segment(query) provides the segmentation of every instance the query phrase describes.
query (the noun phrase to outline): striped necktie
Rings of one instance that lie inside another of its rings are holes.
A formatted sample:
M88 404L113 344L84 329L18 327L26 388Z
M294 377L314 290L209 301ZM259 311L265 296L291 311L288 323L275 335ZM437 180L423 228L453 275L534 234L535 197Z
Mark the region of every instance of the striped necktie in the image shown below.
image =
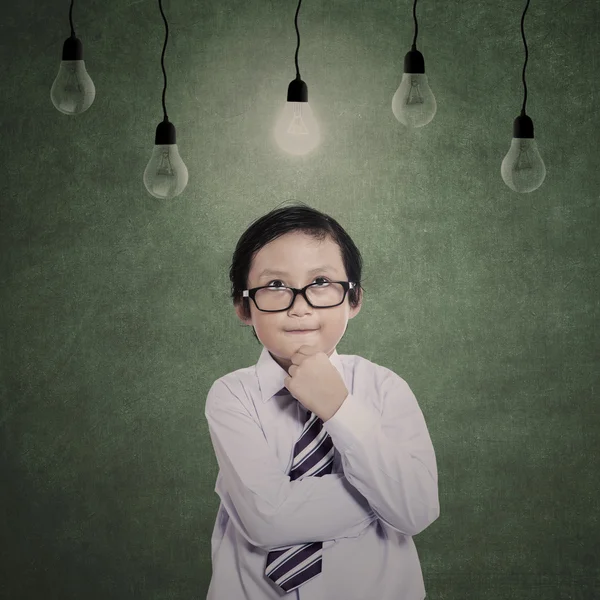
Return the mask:
M311 542L269 552L267 557L265 574L276 584L286 592L292 591L321 573L322 565L322 542ZM318 477L323 475L332 473L335 448L330 436L323 428L323 422L316 414L309 412L301 435L294 446L294 456L289 474L291 480L312 476Z

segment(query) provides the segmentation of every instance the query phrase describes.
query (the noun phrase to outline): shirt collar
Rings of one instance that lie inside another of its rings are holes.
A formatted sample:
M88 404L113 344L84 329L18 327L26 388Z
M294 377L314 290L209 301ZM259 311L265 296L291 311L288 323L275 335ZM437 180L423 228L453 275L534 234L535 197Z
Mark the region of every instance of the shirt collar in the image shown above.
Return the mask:
M261 399L264 403L274 397L286 394L284 380L288 375L287 371L280 366L272 357L266 347L264 347L256 364L256 371L261 392ZM343 367L341 359L335 348L329 359L345 381Z

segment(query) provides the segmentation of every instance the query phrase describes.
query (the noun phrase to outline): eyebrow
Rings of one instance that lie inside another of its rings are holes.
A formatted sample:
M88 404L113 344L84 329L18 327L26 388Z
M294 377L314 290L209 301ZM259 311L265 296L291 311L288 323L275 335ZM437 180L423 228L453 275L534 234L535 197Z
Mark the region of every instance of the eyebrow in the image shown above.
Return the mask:
M285 271L267 268L262 271L259 276L259 279L261 279L265 276L270 275L275 275L284 276L289 274ZM331 272L336 271L334 267L330 265L323 265L308 271L308 274L313 274L319 272L329 271Z

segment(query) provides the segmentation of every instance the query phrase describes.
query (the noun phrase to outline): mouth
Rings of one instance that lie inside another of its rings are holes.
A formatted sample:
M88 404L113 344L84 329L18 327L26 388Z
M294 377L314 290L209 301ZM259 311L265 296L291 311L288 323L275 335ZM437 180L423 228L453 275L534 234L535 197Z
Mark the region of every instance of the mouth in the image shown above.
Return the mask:
M294 335L306 334L317 331L317 329L307 329L305 330L286 330L286 333Z

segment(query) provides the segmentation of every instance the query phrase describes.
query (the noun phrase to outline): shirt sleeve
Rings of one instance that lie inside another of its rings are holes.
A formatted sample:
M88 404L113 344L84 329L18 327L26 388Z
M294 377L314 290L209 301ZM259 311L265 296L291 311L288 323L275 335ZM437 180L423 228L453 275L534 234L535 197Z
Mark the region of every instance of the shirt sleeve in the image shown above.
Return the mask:
M413 393L406 382L391 370L386 369L387 373L379 388L382 409L380 414L374 403L350 393L335 414L323 424L341 456L345 475L350 483L363 494L379 518L388 525L404 535L415 536L439 517L438 478L435 453L422 412Z
M205 410L210 435L219 468L222 487L227 493L222 496L217 485L216 490L225 506L231 501L235 509L230 516L240 532L252 545L270 550L298 544L355 536L377 518L366 500L347 480L343 474L329 474L292 481L282 470L267 443L260 425L222 380L217 380L208 392Z

